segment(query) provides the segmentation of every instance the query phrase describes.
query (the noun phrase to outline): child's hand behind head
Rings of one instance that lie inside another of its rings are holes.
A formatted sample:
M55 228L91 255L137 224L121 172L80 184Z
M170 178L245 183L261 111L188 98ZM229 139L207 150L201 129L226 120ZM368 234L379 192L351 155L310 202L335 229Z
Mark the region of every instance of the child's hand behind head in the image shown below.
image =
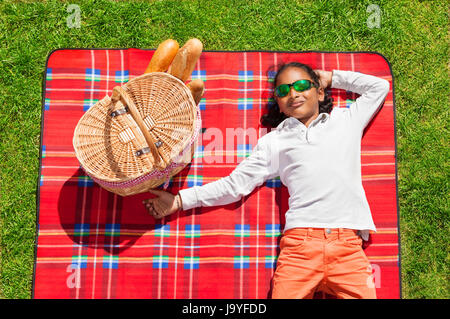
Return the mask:
M331 86L332 80L332 73L331 71L327 71L315 69L314 71L319 77L320 86L325 89Z

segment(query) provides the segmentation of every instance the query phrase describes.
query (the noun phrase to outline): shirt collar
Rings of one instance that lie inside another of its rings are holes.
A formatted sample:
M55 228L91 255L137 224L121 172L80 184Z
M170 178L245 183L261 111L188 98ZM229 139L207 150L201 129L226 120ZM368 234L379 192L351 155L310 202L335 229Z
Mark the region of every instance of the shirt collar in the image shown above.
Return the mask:
M304 127L304 124L296 118L294 117L288 117L279 124L276 129L281 130L285 128L290 128L295 127L299 125L303 125ZM312 122L311 122L310 126L313 126L320 122L324 122L329 118L329 114L327 113L319 113L318 117Z

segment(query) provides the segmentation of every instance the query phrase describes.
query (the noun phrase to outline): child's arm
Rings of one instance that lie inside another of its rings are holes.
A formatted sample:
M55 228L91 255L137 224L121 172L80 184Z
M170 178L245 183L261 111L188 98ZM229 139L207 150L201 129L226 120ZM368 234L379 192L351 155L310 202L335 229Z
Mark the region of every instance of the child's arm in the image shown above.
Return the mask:
M389 91L390 86L389 81L370 75L357 72L349 71L333 70L331 85L332 88L344 89L361 95L350 106L349 111L351 118L355 120L360 128L363 130L378 111L383 103Z
M252 192L254 188L263 184L268 179L278 176L278 167L272 163L271 158L270 146L268 143L266 136L262 136L253 150L251 155L245 159L227 176L213 182L200 186L196 186L178 191L181 197L183 211L193 208L203 206L212 206L225 205L236 201Z
M251 155L242 161L234 170L230 175L213 182L200 186L196 186L182 190L176 195L166 191L154 189L148 191L156 197L142 201L143 203L152 216L159 219L169 215L180 209L187 210L195 207L225 205L236 201L248 194L257 186L261 185L265 180L278 176L278 161L273 159L271 155L272 154L271 147L267 140L267 136L262 136L253 150Z

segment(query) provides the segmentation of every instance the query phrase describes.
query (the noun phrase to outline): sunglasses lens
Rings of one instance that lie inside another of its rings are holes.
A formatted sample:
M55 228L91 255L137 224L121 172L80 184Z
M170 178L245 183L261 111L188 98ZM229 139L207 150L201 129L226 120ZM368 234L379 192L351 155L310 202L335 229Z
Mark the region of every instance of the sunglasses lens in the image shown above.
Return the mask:
M276 88L276 95L280 97L282 97L286 96L289 92L290 88L289 85L285 84L282 84Z
M290 86L293 86L296 91L298 92L302 92L310 89L313 85L311 81L307 80L299 80L291 84L283 84L279 86L275 89L275 92L278 97L282 97L286 96L289 92L290 90Z
M293 86L296 91L301 92L309 89L310 87L311 89L311 82L307 80L300 80L293 83Z

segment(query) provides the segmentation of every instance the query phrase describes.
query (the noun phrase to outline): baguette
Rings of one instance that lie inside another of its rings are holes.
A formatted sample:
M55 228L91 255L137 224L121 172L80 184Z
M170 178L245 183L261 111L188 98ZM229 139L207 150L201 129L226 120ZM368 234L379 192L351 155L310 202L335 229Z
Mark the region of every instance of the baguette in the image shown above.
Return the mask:
M169 68L168 73L176 77L184 82L182 79L183 77L183 71L185 70L186 66L188 51L188 50L184 45L183 47L179 49L172 63Z
M187 86L190 90L193 97L196 105L198 105L204 93L204 82L200 79L195 79L187 84Z
M178 78L182 81L185 82L191 75L202 52L203 46L200 40L193 38L187 41L184 45L178 52L173 61L169 71L170 74Z
M169 39L160 43L157 49L154 53L148 66L145 73L158 72L166 72L174 59L179 49L179 43L175 40Z

